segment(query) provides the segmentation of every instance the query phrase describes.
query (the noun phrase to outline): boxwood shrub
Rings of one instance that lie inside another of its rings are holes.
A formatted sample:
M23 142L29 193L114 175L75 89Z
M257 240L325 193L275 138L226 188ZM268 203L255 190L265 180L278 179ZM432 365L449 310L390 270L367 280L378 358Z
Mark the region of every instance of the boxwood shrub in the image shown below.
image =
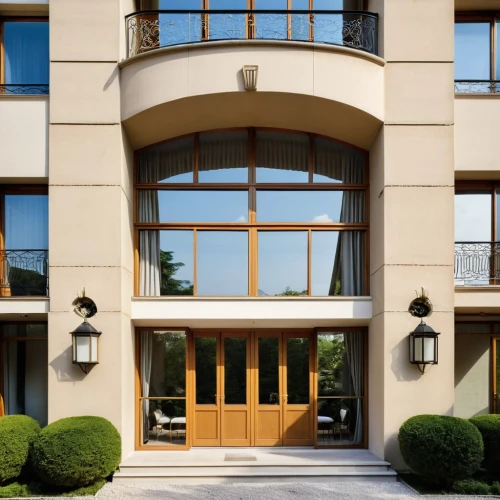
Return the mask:
M90 485L109 476L118 467L121 456L121 438L115 427L106 419L93 416L83 416L65 418L50 424L41 431L33 446L32 459L34 468L40 479L46 483L62 487L74 487Z
M452 492L462 495L487 495L490 493L490 489L489 485L485 482L472 479L465 479L454 482L452 489Z
M478 428L482 436L484 444L484 459L483 466L489 473L493 477L500 478L500 415L481 415L470 419L470 422Z
M401 426L398 437L402 455L406 463L415 473L424 477L430 481L443 486L450 486L454 481L468 478L479 469L482 461L484 448L481 434L475 426L466 420L457 417L434 415L419 415L409 419Z
M28 460L30 449L40 431L40 426L36 420L24 415L12 415L0 417L0 484L4 483L5 481L19 477Z

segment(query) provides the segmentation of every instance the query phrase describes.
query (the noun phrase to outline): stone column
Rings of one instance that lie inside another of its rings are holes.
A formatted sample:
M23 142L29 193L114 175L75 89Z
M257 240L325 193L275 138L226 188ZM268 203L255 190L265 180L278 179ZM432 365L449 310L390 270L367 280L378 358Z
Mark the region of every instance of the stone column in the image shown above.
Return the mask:
M124 19L120 0L50 0L50 55L51 59L49 157L49 250L50 272L49 355L49 422L64 417L76 415L97 415L109 419L122 434L124 456L133 449L134 389L133 334L130 317L130 298L133 293L132 152L121 126L119 72L117 64L123 49ZM76 366L72 365L71 338L69 333L82 321L71 312L71 303L82 286L96 303L100 312L90 321L94 327L103 332L100 338L100 362L87 376Z
M453 415L454 387L454 288L453 277L454 233L454 98L453 75L454 0L370 0L369 10L380 13L380 54L387 62L385 69L385 123L371 151L371 291L373 298L373 315L369 335L370 349L369 362L370 450L391 462L395 468L404 468L397 441L398 428L410 416L426 413ZM407 313L408 305L423 285L434 305L434 313L428 320L428 324L441 334L439 338L439 363L422 375L416 366L410 364L408 335L419 323Z

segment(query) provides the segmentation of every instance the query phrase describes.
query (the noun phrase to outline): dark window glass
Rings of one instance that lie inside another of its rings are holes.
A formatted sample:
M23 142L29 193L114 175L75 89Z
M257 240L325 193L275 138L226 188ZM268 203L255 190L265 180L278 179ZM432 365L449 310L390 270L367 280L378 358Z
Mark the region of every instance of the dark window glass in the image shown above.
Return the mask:
M248 232L244 231L197 231L197 295L214 296L243 296L248 295Z
M275 405L280 404L279 383L279 339L276 337L258 337L258 376L259 404L264 405Z
M258 231L258 296L284 296L307 295L307 266L308 236L306 231L282 231L278 232Z
M225 374L224 383L225 395L224 403L227 405L247 404L247 339L240 337L224 337L224 368Z
M288 338L286 355L287 365L287 390L288 394L287 401L289 405L298 404L309 404L310 400L310 390L309 377L310 373L309 366L309 338Z
M496 80L500 80L500 21L496 21L496 35L497 39L496 52L496 73L495 78ZM500 88L498 88L496 92L500 92Z
M149 391L149 397L184 397L186 394L186 337L185 332L166 332L156 333L144 332L143 336L152 335L151 367Z
M4 29L5 73L5 84L49 84L49 22L4 22Z
M196 404L201 405L208 404L213 405L217 404L217 354L217 341L215 337L195 337L195 350Z

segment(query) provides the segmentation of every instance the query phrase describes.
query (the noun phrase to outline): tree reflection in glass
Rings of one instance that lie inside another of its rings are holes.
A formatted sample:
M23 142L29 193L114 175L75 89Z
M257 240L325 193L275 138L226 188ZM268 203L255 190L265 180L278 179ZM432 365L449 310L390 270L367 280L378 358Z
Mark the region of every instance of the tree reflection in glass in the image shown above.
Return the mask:
M288 404L309 404L309 377L310 373L309 366L309 338L289 338L287 341L287 382Z
M196 404L202 405L205 404L215 405L217 403L216 399L217 395L217 357L216 353L217 345L217 339L214 337L195 337L195 344L196 396Z

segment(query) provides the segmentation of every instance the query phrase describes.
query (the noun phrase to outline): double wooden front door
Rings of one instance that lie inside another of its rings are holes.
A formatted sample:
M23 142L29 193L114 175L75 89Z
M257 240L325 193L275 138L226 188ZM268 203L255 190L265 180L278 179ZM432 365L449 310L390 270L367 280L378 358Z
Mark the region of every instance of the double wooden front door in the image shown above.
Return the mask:
M194 425L193 446L305 446L313 444L313 355L310 333L262 332L195 332L193 337L194 347Z

